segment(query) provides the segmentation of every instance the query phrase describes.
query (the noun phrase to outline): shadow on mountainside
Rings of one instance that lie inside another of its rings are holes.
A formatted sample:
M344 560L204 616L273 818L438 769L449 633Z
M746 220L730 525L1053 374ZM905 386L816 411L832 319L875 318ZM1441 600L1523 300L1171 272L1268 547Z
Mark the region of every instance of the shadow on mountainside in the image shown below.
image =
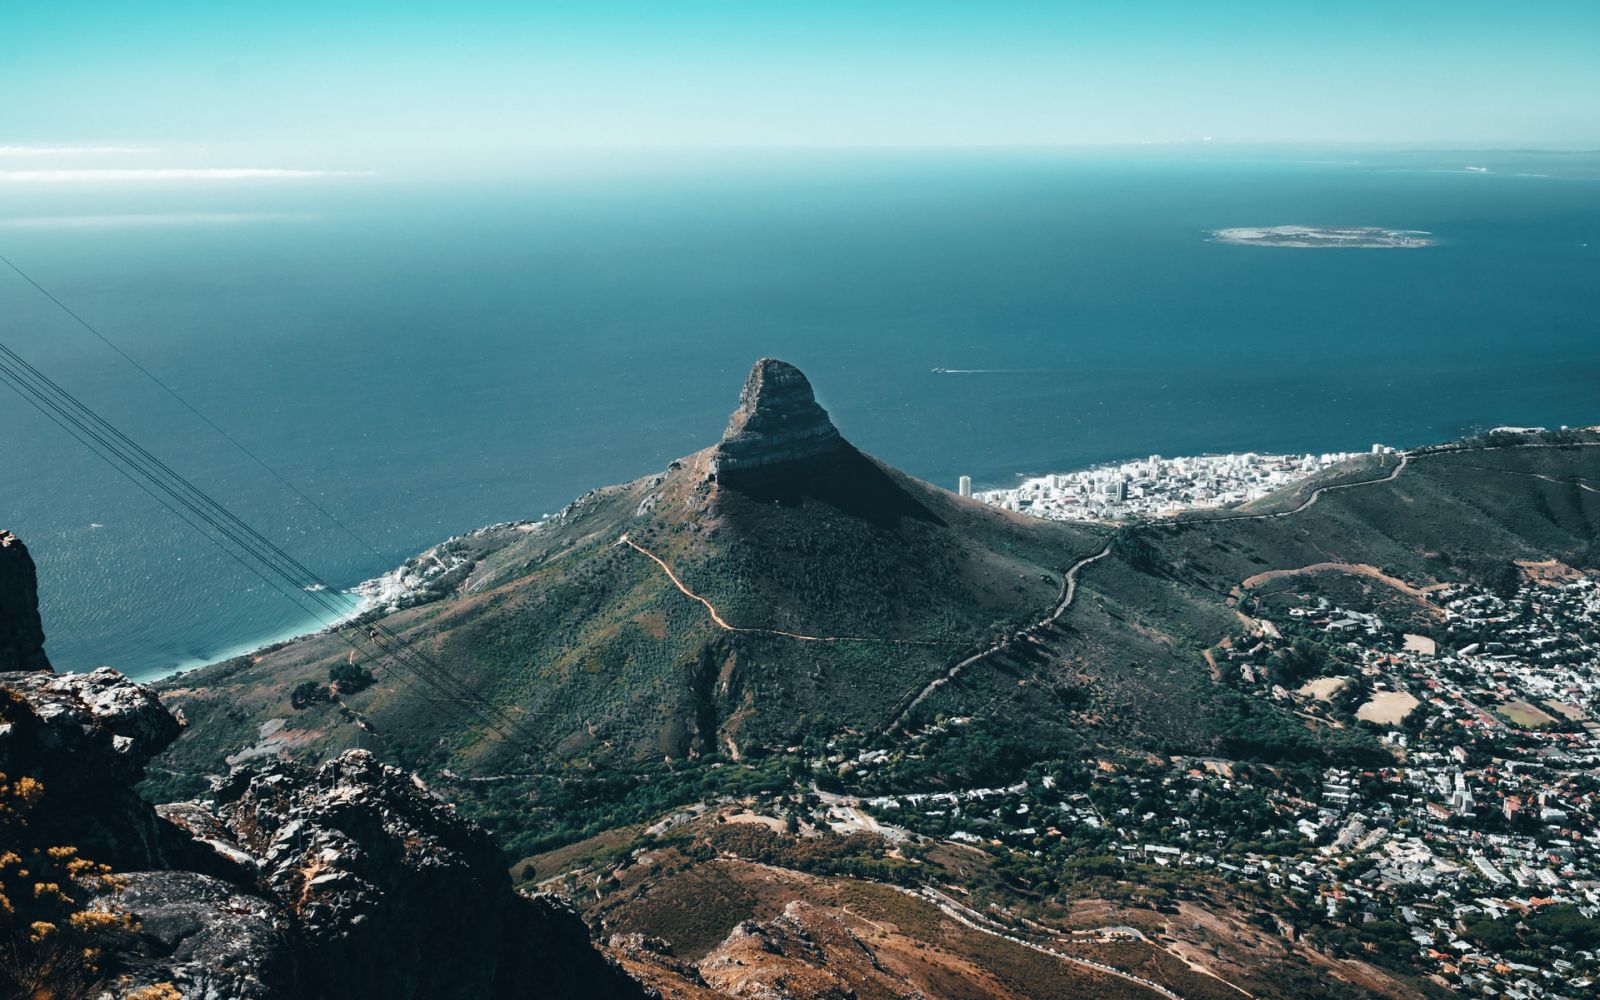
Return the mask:
M727 513L738 514L737 497L756 503L798 508L810 502L828 505L842 513L882 528L893 528L906 519L942 526L946 523L890 477L878 464L848 444L843 443L824 455L764 467L724 472L718 478L723 491L722 502Z

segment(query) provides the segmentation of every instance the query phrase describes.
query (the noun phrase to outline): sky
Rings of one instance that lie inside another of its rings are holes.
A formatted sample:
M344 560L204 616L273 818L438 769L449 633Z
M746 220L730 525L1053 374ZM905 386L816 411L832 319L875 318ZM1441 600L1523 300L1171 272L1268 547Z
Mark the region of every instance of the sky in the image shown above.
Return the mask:
M1600 3L1595 0L1058 0L719 2L340 0L59 0L49 3L6 2L0 50L0 169L27 181L55 169L166 169L384 170L405 164L491 164L550 150L599 148L1086 146L1180 142L1500 146L1600 148Z

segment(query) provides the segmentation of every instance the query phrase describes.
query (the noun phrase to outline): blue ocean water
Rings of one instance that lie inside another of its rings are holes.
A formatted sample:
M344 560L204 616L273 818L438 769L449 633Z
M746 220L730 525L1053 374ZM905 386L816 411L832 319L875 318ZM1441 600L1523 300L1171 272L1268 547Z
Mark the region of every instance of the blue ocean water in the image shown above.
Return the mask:
M996 154L794 155L691 168L472 183L383 177L201 187L21 185L0 188L0 250L379 548L374 555L324 520L15 277L0 272L0 329L6 342L339 587L356 584L441 538L482 524L549 513L586 489L643 475L717 439L750 362L769 354L800 364L849 439L909 472L949 486L963 473L986 485L1126 456L1233 450L1337 450L1431 442L1492 425L1600 423L1600 181L1326 162ZM49 652L60 669L112 664L140 677L210 660L316 624L6 391L0 397L0 524L24 536L39 563ZM1292 223L1429 230L1438 244L1414 251L1295 250L1210 243L1214 228ZM1001 370L982 374L932 374L934 368Z

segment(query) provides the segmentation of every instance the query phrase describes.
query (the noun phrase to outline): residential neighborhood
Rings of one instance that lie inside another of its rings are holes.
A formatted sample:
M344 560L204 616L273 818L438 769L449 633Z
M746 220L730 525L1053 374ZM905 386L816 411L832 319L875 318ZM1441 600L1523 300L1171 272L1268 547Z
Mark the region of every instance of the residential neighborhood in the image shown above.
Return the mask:
M972 495L978 500L1009 510L1057 520L1090 521L1115 520L1139 516L1167 516L1183 510L1220 508L1249 502L1357 456L1351 453L1273 455L1248 453L1162 459L1160 455L1077 471L1024 479L1016 488L978 491ZM1393 449L1374 444L1372 454L1392 453Z
M1123 755L1035 766L1020 783L926 793L870 794L874 786L893 787L976 725L969 717L940 718L902 748L853 750L842 740L811 764L847 791L818 792L810 821L844 832L868 830L897 843L928 838L985 849L1021 868L1035 884L1070 899L1070 887L1055 874L1092 855L1114 860L1124 876L1145 865L1172 871L1178 893L1218 882L1253 899L1277 933L1339 952L1382 951L1463 992L1514 999L1592 997L1600 982L1600 727L1593 714L1600 685L1600 585L1592 575L1530 565L1504 594L1462 585L1438 588L1427 595L1440 614L1428 634L1402 631L1368 608L1344 606L1307 589L1240 603L1252 625L1209 652L1224 683L1246 697L1277 702L1308 726L1364 735L1377 749L1342 767L1288 768L1228 759Z

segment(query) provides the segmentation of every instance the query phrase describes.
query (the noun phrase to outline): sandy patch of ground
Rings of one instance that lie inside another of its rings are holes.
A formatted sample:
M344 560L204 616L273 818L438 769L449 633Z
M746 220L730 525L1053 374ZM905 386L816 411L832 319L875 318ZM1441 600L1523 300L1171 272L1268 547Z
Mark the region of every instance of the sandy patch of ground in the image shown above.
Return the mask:
M1404 633L1404 650L1430 656L1436 655L1437 649L1436 641L1429 637L1408 633Z
M653 638L659 640L665 638L667 629L665 615L659 611L649 611L634 617L635 624Z
M1584 576L1580 571L1557 560L1552 559L1543 561L1516 560L1515 564L1530 583L1550 585L1571 582Z
M1274 580L1326 572L1334 572L1367 577L1383 584L1417 601L1431 614L1442 619L1445 613L1430 601L1429 593L1444 588L1448 584L1433 584L1418 588L1386 573L1372 565L1337 562L1323 562L1295 569L1270 570L1250 576L1242 582L1241 587L1246 590Z
M747 812L725 815L725 821L729 823L745 823L765 826L774 831L780 833L784 832L785 826L784 822L776 818Z
M1408 692L1382 691L1374 694L1372 698L1358 709L1356 714L1358 719L1379 724L1394 725L1404 720L1419 704L1419 700Z
M1302 697L1309 697L1326 702L1331 701L1333 697L1349 683L1348 678L1338 677L1321 677L1310 680L1295 692Z

